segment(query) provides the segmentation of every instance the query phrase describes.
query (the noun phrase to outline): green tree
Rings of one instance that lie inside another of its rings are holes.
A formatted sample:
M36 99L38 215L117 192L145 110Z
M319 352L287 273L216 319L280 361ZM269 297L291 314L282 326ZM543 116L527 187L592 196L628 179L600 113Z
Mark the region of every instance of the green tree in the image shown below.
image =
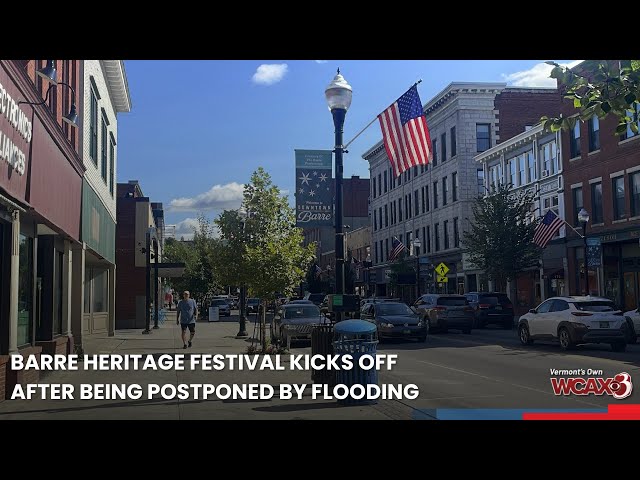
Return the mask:
M392 263L390 267L389 282L392 296L401 298L403 300L410 301L407 297L412 295L406 292L406 284L400 284L399 280L401 276L405 277L410 274L415 276L416 272L414 262L410 261L406 250L403 250L400 254L397 260Z
M634 133L638 134L638 104L640 97L640 60L626 60L620 61L599 60L595 61L586 61L571 69L553 62L546 62L554 66L549 77L556 79L564 97L571 100L580 115L567 117L561 115L557 117L542 117L543 126L552 131L573 129L578 118L583 121L596 116L601 119L611 114L618 118L618 125L614 134L621 135L626 131L628 123Z
M513 282L519 273L538 264L542 251L533 241L535 230L540 220L532 215L531 207L535 199L535 193L522 191L514 192L507 185L501 185L489 195L478 199L473 207L474 220L469 231L464 232L464 247L471 263L477 268L485 271L489 279L496 283L495 291L504 291L507 281ZM514 300L513 292L509 292Z

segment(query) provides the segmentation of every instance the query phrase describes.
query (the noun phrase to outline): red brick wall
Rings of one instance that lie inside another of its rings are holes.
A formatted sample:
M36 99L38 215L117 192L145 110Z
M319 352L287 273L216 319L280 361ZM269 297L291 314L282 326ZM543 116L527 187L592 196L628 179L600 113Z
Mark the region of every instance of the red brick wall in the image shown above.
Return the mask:
M562 98L558 91L553 89L506 88L495 98L495 109L498 110L497 116L499 129L499 143L503 142L524 131L527 125L532 126L539 123L541 116L556 116L560 111L562 103Z

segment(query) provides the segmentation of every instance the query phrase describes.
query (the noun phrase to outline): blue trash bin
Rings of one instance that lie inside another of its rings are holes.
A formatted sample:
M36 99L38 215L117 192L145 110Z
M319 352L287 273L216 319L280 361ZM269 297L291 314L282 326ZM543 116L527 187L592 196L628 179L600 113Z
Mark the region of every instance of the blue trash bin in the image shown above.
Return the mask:
M378 384L378 375L375 367L369 370L362 369L359 365L359 359L364 355L370 355L375 357L377 350L377 328L375 324L367 321L354 319L340 322L334 325L334 354L339 355L351 354L354 367L350 370L338 370L336 376L336 384L343 384L348 388L357 384L361 385L366 389L367 384ZM360 405L375 404L378 400L367 400L366 396L360 400L347 395L346 399L338 400L338 403L350 405Z

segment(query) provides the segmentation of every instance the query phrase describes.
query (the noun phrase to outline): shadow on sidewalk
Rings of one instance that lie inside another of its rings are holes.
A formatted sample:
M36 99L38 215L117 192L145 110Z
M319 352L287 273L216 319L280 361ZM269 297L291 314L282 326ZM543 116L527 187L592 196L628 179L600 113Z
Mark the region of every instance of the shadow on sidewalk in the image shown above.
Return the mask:
M267 413L288 412L309 410L330 409L335 408L339 408L344 407L336 402L322 402L324 403L302 404L295 404L277 405L265 407L257 407L252 410L256 411L265 412Z

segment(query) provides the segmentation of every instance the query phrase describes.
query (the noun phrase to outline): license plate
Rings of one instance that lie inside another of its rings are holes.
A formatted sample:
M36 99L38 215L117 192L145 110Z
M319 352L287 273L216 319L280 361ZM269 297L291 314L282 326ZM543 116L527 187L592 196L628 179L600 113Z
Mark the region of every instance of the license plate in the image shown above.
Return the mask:
M403 334L407 335L410 334L411 334L411 330L403 330Z
M609 326L609 322L600 322L600 328L608 328Z

